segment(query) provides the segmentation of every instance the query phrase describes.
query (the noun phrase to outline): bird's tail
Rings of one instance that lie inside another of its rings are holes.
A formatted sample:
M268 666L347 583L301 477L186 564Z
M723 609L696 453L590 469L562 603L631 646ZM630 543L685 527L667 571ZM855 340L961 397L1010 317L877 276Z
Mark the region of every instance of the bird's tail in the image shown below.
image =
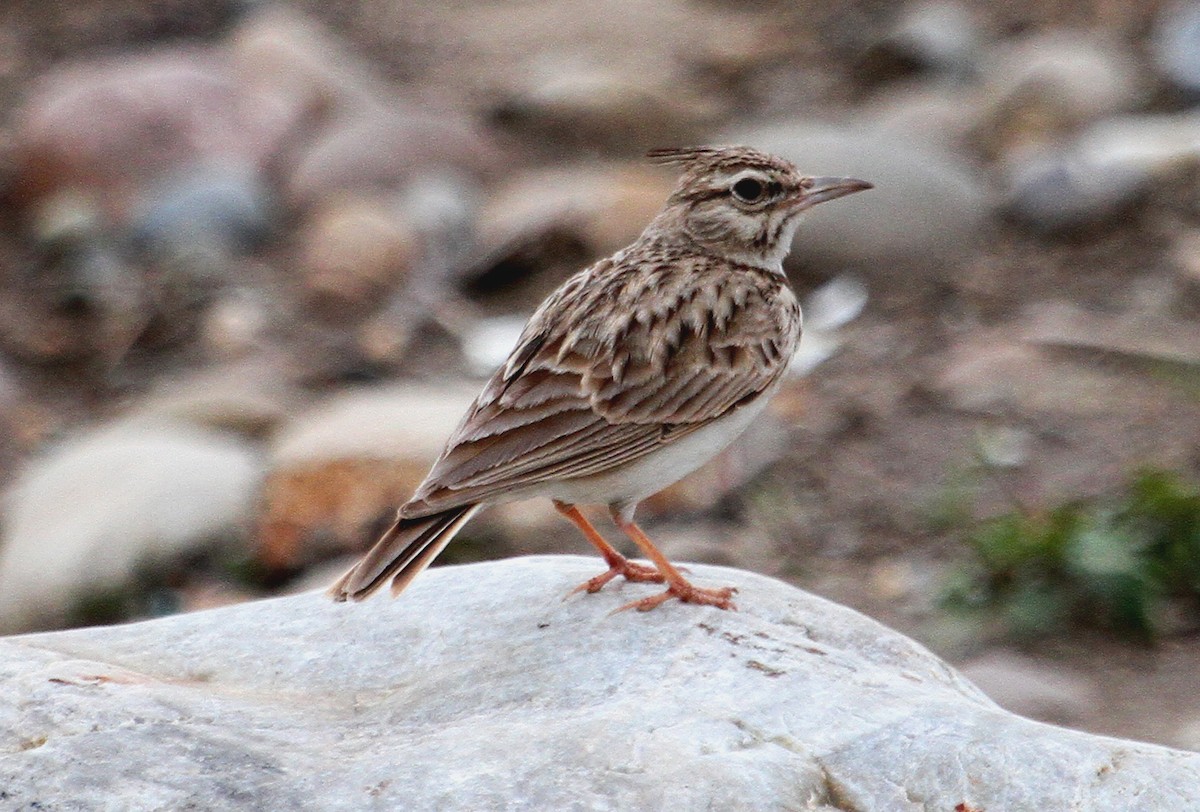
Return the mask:
M394 597L406 588L417 575L426 568L481 506L474 504L451 509L434 515L416 518L399 518L353 568L344 575L327 592L335 601L362 600L376 592L388 579L392 578L391 590Z

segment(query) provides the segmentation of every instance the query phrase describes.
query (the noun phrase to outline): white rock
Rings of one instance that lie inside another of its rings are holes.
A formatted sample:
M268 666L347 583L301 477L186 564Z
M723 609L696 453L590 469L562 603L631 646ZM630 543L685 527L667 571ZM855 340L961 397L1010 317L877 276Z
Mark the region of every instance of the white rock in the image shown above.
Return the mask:
M26 630L44 623L61 622L72 603L85 594L118 586L131 578L136 567L164 561L208 543L248 520L262 472L254 451L226 435L171 423L128 422L66 442L27 466L5 497L7 508L0 557L0 630Z
M812 329L831 331L844 326L858 317L866 306L869 296L867 287L863 282L851 275L840 275L811 293L804 301L804 328L806 332Z
M1200 162L1200 114L1189 112L1182 114L1140 115L1117 116L1099 121L1082 132L1076 141L1075 148L1083 159L1101 168L1130 168L1142 170L1158 178L1168 178Z
M627 585L561 600L568 588L598 570L596 559L529 558L429 571L400 600L337 605L314 593L123 626L0 640L0 777L11 807L157 809L728 810L1118 810L1126 812L1190 808L1200 793L1200 755L1050 727L1008 714L917 644L849 610L759 575L700 565L692 570L697 582L738 585L738 613L672 603L648 614L609 612L658 587Z

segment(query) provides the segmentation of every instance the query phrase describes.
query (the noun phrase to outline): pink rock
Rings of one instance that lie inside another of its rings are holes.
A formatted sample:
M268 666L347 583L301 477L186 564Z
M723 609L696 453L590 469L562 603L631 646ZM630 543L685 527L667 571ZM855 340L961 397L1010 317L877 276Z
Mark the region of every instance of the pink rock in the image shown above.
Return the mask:
M259 122L236 83L225 59L217 51L201 48L180 48L152 53L89 61L56 70L42 79L17 117L16 153L18 198L28 205L64 190L89 190L111 213L123 211L133 193L148 181L183 166L199 164L256 165L272 147L272 134Z

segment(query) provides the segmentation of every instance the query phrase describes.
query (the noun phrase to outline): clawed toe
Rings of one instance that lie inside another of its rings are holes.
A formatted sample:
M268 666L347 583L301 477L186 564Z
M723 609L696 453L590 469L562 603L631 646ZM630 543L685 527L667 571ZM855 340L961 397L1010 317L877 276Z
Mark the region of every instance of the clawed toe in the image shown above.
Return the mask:
M711 589L696 587L684 580L683 582L670 584L667 590L659 594L631 602L616 609L613 614L630 609L635 609L642 612L649 611L671 599L678 599L682 602L713 606L725 610L736 610L736 606L731 599L733 594L737 592L736 588L730 587Z
M590 579L571 590L564 599L580 592L594 593L599 591L610 581L619 576L628 581L642 583L648 582L659 583L664 582L664 576L653 567L623 559L619 562L613 562L608 571Z

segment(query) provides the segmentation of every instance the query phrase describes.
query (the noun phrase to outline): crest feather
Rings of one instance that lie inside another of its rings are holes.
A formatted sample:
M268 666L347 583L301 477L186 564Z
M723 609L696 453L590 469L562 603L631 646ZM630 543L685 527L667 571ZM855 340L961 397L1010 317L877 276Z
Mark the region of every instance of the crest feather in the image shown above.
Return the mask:
M685 166L689 173L703 172L709 170L754 167L770 170L785 171L795 171L795 167L789 162L781 158L750 147L737 145L726 146L700 146L652 149L646 156L654 163Z
M671 147L651 149L646 155L653 163L668 165L684 165L700 160L711 160L732 149L737 149L733 147L703 146L694 147Z

